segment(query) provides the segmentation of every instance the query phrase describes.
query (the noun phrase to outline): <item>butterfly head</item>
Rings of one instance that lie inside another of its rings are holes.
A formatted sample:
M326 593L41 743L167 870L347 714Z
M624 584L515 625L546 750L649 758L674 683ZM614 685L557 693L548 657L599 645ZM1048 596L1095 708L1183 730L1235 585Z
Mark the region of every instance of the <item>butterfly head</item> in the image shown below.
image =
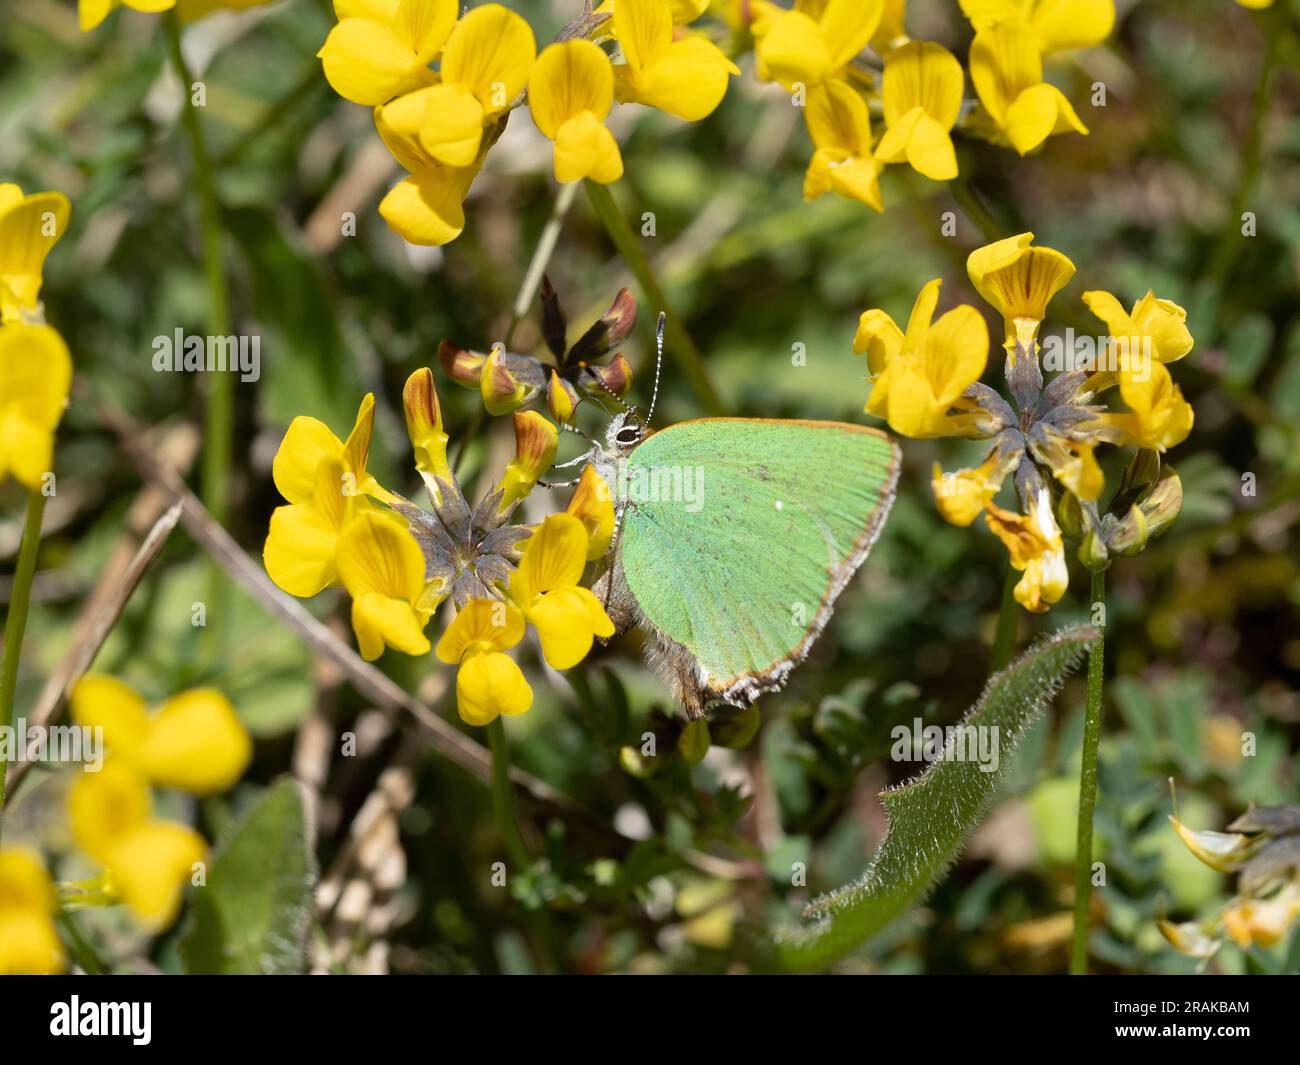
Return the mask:
M606 450L617 455L626 454L642 442L647 434L647 430L637 418L635 411L630 410L616 415L611 419L606 432Z

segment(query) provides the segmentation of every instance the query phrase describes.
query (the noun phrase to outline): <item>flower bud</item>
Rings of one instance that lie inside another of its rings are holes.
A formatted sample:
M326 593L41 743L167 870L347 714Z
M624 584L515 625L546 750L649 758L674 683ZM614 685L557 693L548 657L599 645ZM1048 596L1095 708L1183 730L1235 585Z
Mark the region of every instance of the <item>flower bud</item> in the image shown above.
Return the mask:
M1078 552L1079 561L1088 569L1095 572L1108 568L1110 562L1106 544L1098 529L1089 529L1084 537Z
M1145 548L1149 537L1149 531L1147 519L1141 508L1134 505L1125 517L1114 524L1106 537L1106 546L1110 553L1124 557L1130 557L1139 553Z
M632 384L632 370L625 356L620 352L614 356L608 364L603 366L586 366L586 371L600 382L591 381L586 389L597 396L607 392L621 398L627 394Z
M618 293L606 313L583 334L570 350L567 361L571 363L579 363L601 357L628 336L636 322L637 307L635 299L627 288L623 288Z
M407 430L415 455L416 465L435 504L438 499L438 478L449 480L452 475L447 460L447 448L448 434L443 430L440 406L431 369L426 367L411 374L403 388L403 403Z
M579 398L575 389L552 369L547 389L547 404L551 414L560 424L572 424Z
M500 487L503 493L498 512L506 512L529 494L539 479L550 467L556 454L558 439L556 427L537 411L527 411L514 413L514 425L516 437L516 458L507 465Z
M567 318L556 291L549 278L544 273L539 291L539 296L542 312L542 327L543 337L549 350L557 360L562 360L566 349L567 325Z
M1182 499L1181 480L1172 467L1165 467L1151 492L1138 504L1148 522L1148 534L1151 539L1164 532L1176 519L1181 511Z
M446 375L459 385L469 388L479 388L480 376L487 356L461 347L444 339L440 342L437 355L439 364Z
M493 347L482 368L479 385L482 398L489 415L498 416L515 411L533 399L540 391L544 381L540 364L523 356L508 354L502 345L498 344Z

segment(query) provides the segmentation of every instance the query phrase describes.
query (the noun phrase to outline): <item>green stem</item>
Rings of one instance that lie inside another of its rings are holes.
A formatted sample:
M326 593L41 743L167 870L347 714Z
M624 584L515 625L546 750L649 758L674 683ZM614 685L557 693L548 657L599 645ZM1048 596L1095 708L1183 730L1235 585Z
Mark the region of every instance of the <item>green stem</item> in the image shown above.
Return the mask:
M73 915L66 911L61 911L57 916L57 922L63 932L70 954L87 975L103 975L109 971L108 965L102 960L93 946L80 930Z
M1014 589L1018 581L1018 572L1008 563L1004 582L1000 609L991 656L990 673L997 673L1008 665L1013 655L1018 634L1020 615L1020 608L1014 597Z
M1006 235L1006 230L963 176L949 181L949 188L955 202L967 216L980 230L986 240L991 242L999 240Z
M0 722L8 731L12 729L19 662L29 610L31 590L35 574L42 522L47 498L39 488L29 492L26 516L13 582L4 634L3 664L0 668ZM4 807L6 766L3 749L0 749L0 814Z
M680 365L705 408L712 414L721 414L722 407L708 376L702 355L679 318L672 311L647 259L627 221L618 209L607 186L586 179L585 183L589 200L612 242L638 282L644 296L656 314L661 311L667 315L666 328L670 353Z
M492 801L494 816L509 860L515 867L514 872L521 872L532 863L519 829L515 801L514 788L509 776L510 764L509 748L502 721L499 716L488 723L487 730L492 763Z
M183 55L180 22L174 10L164 18L174 68L183 91L181 119L189 141L195 191L199 208L205 281L208 291L208 334L213 337L224 337L230 334L229 300L222 259L222 230L220 210L214 183L214 173L199 113L191 100L194 81ZM201 475L201 497L206 509L219 524L226 526L229 519L229 488L233 434L234 396L234 374L216 371L208 376ZM208 608L209 616L219 624L224 614L225 583L217 566L213 562Z
M1101 616L1097 627L1101 637L1089 649L1087 684L1087 698L1080 781L1076 852L1074 924L1070 965L1071 974L1087 974L1090 904L1092 888L1092 862L1093 822L1097 788L1097 760L1101 728L1105 639L1105 570L1094 570L1091 575L1091 608L1095 616Z

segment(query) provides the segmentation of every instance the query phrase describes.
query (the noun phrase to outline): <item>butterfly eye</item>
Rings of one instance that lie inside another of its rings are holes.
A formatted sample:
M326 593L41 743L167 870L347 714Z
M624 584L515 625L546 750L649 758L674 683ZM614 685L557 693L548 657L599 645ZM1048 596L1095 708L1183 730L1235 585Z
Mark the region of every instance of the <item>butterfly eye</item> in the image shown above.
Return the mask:
M631 426L627 426L618 431L615 438L617 443L621 446L628 446L639 442L640 436L640 431L637 427Z

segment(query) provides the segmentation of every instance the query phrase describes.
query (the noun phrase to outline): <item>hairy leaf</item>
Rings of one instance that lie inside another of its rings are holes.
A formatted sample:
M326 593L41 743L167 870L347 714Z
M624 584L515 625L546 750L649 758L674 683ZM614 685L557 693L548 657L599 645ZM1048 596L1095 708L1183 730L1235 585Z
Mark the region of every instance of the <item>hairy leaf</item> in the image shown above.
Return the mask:
M964 843L979 822L1009 768L1020 741L1098 634L1089 626L1068 628L1042 641L990 679L979 701L962 718L960 725L998 729L997 769L986 772L976 760L947 760L955 737L950 734L945 754L917 778L881 796L889 818L889 831L864 875L858 880L817 899L804 911L810 922L805 928L780 932L775 938L775 963L784 969L805 970L823 967L853 950L920 899L952 865Z
M218 850L208 870L206 885L197 889L191 918L180 945L186 972L206 974L291 974L303 971L310 916L310 903L316 877L315 861L307 837L303 803L298 784L286 776L273 785L243 817L228 840Z

